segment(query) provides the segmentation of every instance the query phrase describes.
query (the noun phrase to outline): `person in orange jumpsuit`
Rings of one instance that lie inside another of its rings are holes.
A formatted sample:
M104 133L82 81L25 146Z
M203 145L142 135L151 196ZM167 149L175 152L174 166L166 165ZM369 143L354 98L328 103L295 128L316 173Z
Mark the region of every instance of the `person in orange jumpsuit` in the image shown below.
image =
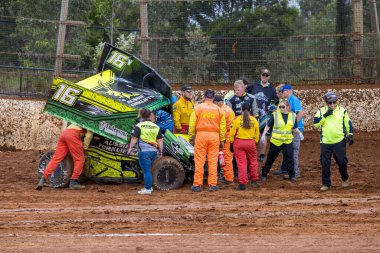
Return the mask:
M192 87L188 85L184 85L181 89L181 96L173 105L173 113L174 129L174 133L178 133L187 134L188 132L190 117L191 114L194 110L194 106L195 104L193 99L192 98L193 93L192 88Z
M246 186L248 182L247 169L249 170L251 180L251 184L258 187L258 164L257 157L256 144L259 140L259 124L255 117L251 116L251 107L249 103L243 102L242 105L242 115L237 116L233 122L230 132L229 140L231 143L231 151L233 151L237 162L238 170L238 175L239 183L238 190L246 190Z
M230 142L228 141L229 137L229 134L232 123L235 117L235 114L232 109L228 106L224 104L223 97L219 95L216 95L214 99L214 103L220 107L224 112L225 113L226 125L226 141L224 145L224 149L223 150L225 158L226 166L222 168L223 176L219 181L219 182L228 184L232 184L234 179L233 164L233 155L230 151Z
M204 166L207 158L208 162L208 183L210 191L215 191L219 189L217 185L217 172L218 154L219 150L223 150L226 132L226 122L223 110L213 103L215 92L211 90L206 90L204 94L206 98L204 102L195 107L195 111L191 114L189 128L189 140L193 140L195 135L194 155L195 167L193 187L191 189L195 192L199 192L202 190L204 170Z
M42 190L43 186L47 183L50 176L55 170L59 164L66 156L69 151L74 161L74 166L72 175L70 180L69 187L71 189L81 189L85 188L84 186L79 184L78 179L83 170L83 166L85 161L84 150L87 149L92 139L93 133L76 125L71 124L63 131L59 138L56 150L51 160L46 167L42 176L35 190ZM83 144L81 138L83 135L85 136Z

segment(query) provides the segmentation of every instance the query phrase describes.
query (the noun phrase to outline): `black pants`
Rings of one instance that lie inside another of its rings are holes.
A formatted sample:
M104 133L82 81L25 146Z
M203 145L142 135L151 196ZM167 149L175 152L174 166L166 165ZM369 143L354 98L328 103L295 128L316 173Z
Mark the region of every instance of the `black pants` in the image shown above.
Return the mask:
M345 139L340 142L335 144L325 144L321 143L321 153L320 160L322 167L322 184L329 187L331 186L331 156L333 156L335 160L338 165L340 174L343 181L345 181L349 178L347 169L347 165L348 161L346 155L346 143Z
M288 144L282 144L281 146L277 146L270 142L270 146L266 162L262 169L262 176L266 177L276 159L281 152L282 150L284 157L283 155L284 162L286 165L287 171L289 175L290 179L291 178L295 176L294 168L293 147L292 143Z

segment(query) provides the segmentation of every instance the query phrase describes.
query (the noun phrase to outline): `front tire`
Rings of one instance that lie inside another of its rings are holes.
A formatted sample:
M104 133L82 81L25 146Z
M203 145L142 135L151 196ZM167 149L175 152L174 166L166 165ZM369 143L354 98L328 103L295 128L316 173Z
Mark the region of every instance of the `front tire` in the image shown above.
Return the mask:
M179 188L183 184L185 177L185 171L180 162L172 157L165 156L157 159L154 161L152 168L153 184L156 189L161 190L170 190Z

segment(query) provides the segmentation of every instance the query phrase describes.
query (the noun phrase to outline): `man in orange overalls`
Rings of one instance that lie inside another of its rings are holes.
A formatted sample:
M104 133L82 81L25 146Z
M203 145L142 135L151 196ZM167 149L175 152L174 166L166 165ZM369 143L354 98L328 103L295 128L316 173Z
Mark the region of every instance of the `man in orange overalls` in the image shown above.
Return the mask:
M216 95L214 99L214 103L220 107L224 112L225 113L226 125L226 139L227 141L225 142L223 151L224 153L226 165L225 167L221 168L223 171L223 176L219 181L223 183L230 184L232 184L234 179L233 166L233 155L230 150L229 134L232 123L235 117L235 114L232 109L228 106L224 104L223 97L219 95Z
M195 107L195 109L190 118L189 129L189 137L191 141L195 135L194 158L195 164L194 181L191 189L195 192L199 192L202 190L204 170L204 166L207 156L208 164L208 183L210 191L215 191L219 189L217 185L217 170L218 154L219 150L223 150L226 132L226 122L224 112L218 106L213 103L215 92L211 90L205 90L205 102Z
M51 160L46 167L42 176L35 190L42 190L43 186L47 183L50 176L55 170L59 164L66 156L69 151L74 161L74 166L69 185L69 189L81 189L85 188L84 186L79 184L78 179L82 172L85 159L84 150L87 149L92 139L93 133L90 131L73 124L70 124L62 133L59 138L56 150ZM83 144L81 138L83 135L85 136Z

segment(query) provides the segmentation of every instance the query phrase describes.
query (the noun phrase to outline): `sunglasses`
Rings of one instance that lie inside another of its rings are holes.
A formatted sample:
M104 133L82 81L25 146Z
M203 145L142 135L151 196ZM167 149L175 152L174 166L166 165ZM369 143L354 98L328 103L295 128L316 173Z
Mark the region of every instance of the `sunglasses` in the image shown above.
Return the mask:
M265 74L263 74L260 76L269 77L269 75L264 73Z
M337 102L336 101L332 101L327 103L331 105L332 104L336 104Z
M285 109L287 107L285 106L279 106L280 109Z

